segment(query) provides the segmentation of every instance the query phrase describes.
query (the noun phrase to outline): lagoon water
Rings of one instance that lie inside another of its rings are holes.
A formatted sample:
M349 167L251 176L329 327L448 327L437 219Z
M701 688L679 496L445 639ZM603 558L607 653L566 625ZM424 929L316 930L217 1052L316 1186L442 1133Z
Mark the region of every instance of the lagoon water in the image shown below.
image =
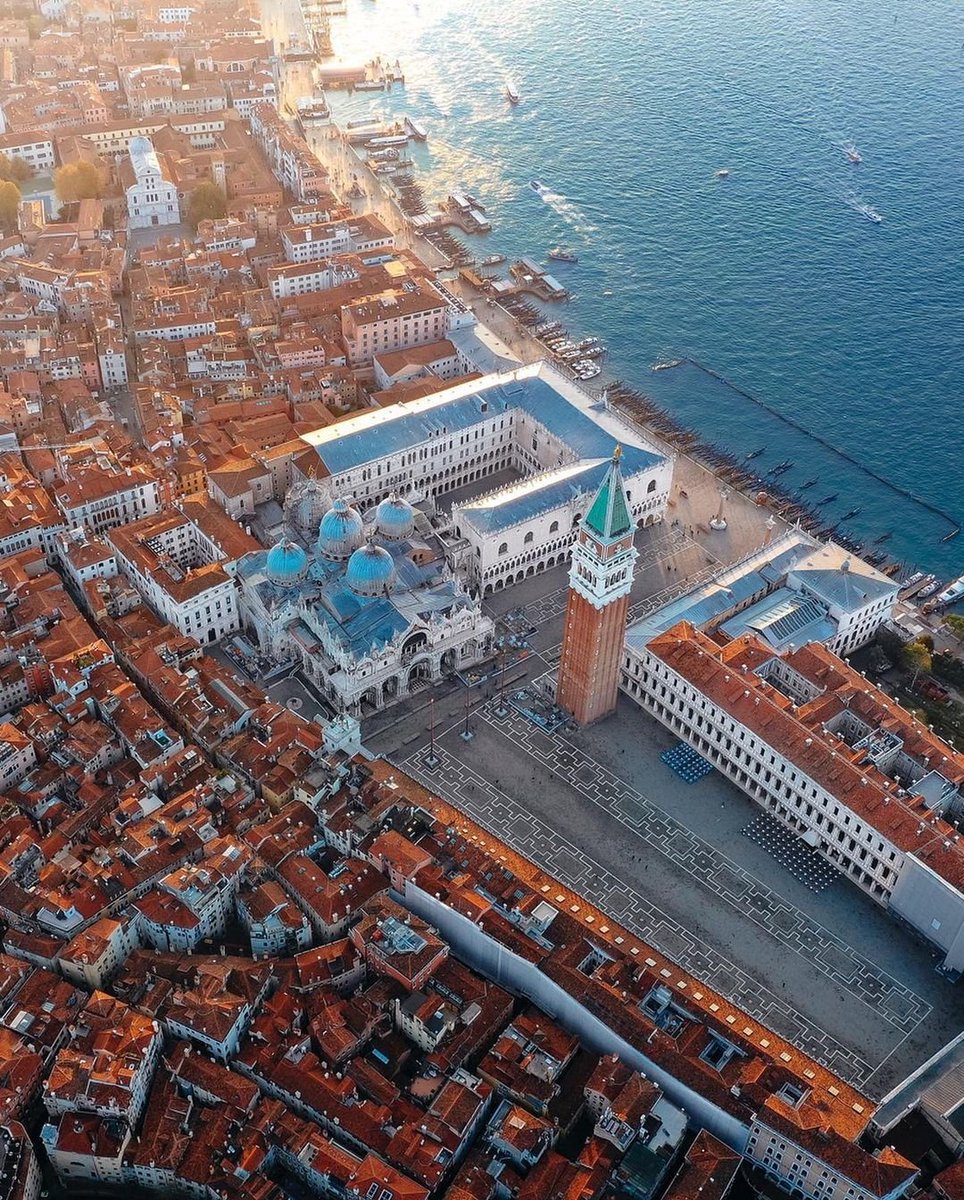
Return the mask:
M557 314L572 330L599 335L610 346L610 374L648 391L685 421L740 454L766 445L759 469L793 458L784 486L819 480L805 495L815 501L838 494L823 510L831 524L859 505L847 528L869 542L890 529L893 556L949 576L964 571L964 539L939 540L964 519L962 400L964 376L964 5L954 0L480 0L348 0L348 15L332 19L332 35L340 59L358 62L377 54L403 62L408 86L388 93L331 93L336 120L376 113L409 113L426 122L430 143L412 150L430 200L462 187L482 200L494 225L477 252L542 257L560 243L578 252L579 264L552 268L575 298ZM894 483L949 513L952 523L895 492L693 365L654 373L652 363L683 357L696 360ZM509 80L523 97L513 108L501 94ZM535 177L552 189L542 198L527 185ZM846 159L851 144L863 155L859 166Z

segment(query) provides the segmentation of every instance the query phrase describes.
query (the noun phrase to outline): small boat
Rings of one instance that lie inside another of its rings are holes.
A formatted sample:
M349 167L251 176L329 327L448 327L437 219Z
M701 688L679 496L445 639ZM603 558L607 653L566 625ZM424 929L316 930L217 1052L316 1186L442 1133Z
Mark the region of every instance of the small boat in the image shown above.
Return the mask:
M683 361L682 359L673 359L675 360L659 361L651 365L651 370L655 372L672 369L682 365Z
M862 510L860 507L856 507L843 514L841 521L849 520L859 515Z
M408 136L407 134L375 137L364 143L366 151L373 149L378 150L391 147L407 146Z
M755 459L765 453L766 448L765 446L754 450L746 454L745 458L747 461Z
M831 503L837 499L838 493L833 493L818 502L818 506L823 506Z
M505 98L513 105L517 105L521 101L521 96L512 84L506 84L504 91Z
M771 476L782 474L791 469L794 464L792 460L784 460L784 461L772 467L768 470L767 474Z
M539 180L535 179L530 181L529 185L532 190L541 195L550 191L549 187Z
M715 172L715 178L720 179L725 179L729 177L730 173L730 169L726 168L722 168Z
M548 257L550 260L567 263L576 263L578 260L578 255L570 249L559 247L558 246L549 250Z
M481 260L478 265L484 267L495 266L505 262L507 257L503 254L492 254Z
M815 478L804 482L800 486L801 490L807 489L815 485L819 480Z
M409 135L415 140L421 142L427 141L428 134L425 128L420 122L407 115L404 122Z
M891 538L893 534L893 531L887 531L874 539L874 544L879 545L883 544Z
M862 162L862 157L855 146L851 145L844 148L847 159L851 164L857 165Z
M953 604L964 598L964 574L955 580L943 591L938 595L937 600L938 604L947 605Z
M939 592L943 585L941 580L932 577L932 582L928 583L918 594L917 598L921 600L927 599ZM946 591L951 591L950 586Z
M945 543L954 539L960 534L962 528L957 527L940 539L941 543Z

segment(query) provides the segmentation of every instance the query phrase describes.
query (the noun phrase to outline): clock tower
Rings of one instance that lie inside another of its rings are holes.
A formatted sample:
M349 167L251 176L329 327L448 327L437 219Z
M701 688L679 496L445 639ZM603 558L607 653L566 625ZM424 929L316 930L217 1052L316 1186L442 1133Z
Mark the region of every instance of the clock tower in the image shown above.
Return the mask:
M621 451L617 446L606 474L580 526L573 550L556 699L559 706L571 714L580 725L588 725L610 714L616 708L618 675L623 651L630 593L637 554L633 544L635 527L619 465Z

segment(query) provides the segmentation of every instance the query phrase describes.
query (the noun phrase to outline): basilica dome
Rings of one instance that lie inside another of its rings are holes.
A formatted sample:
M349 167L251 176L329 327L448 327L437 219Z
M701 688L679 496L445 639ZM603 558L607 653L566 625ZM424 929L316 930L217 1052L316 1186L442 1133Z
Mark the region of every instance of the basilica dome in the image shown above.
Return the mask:
M299 581L304 577L308 564L308 557L303 548L284 538L268 552L266 563L266 572L271 581L282 586L288 586Z
M377 506L375 520L377 530L380 535L390 540L404 540L413 534L415 526L415 511L408 502L393 493Z
M325 558L341 561L347 560L364 542L364 528L362 519L359 513L343 499L339 497L321 520L317 543L318 553Z
M376 596L392 590L395 582L395 569L392 557L385 549L369 543L354 552L348 562L345 579L348 585L357 594L365 596Z

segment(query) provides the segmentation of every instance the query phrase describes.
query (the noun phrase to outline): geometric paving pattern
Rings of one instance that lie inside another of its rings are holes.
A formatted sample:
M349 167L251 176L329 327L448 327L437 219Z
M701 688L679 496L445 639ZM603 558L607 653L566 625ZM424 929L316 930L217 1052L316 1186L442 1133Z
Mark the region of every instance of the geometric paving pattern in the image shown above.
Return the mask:
M720 900L728 902L837 985L872 1006L889 1025L906 1035L927 1018L931 1007L919 996L699 837L561 735L544 733L514 711L501 719L493 715L495 700L477 710L477 714L590 802L602 808L677 867L696 878ZM430 771L424 768L425 747L399 754L398 765L549 872L590 896L600 907L668 957L858 1087L876 1069L809 1020L793 1006L661 910L457 758L435 742L439 764Z

